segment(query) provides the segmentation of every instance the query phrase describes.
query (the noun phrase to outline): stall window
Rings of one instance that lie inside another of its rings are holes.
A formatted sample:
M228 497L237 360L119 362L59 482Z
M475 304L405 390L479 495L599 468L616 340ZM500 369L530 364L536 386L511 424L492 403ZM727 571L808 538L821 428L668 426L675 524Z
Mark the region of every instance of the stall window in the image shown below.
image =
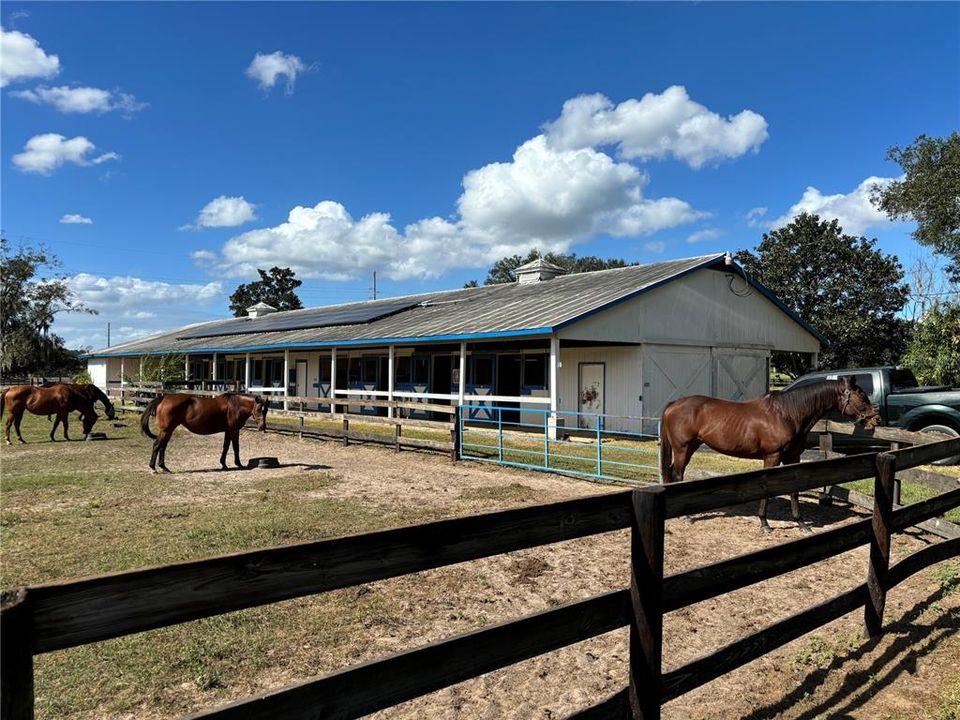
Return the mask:
M492 386L494 374L494 358L487 356L479 356L473 358L472 367L473 373L472 384L479 386Z
M318 378L319 382L329 382L331 378L331 358L327 357L321 357L319 360L319 371Z
M395 382L407 384L412 382L412 357L397 357L395 360Z
M430 375L430 357L422 355L415 355L412 359L412 367L413 382L420 384L425 383L429 383Z
M356 357L349 359L349 382L353 384L362 382L361 359L362 358Z
M525 354L523 358L523 386L530 388L546 388L546 354Z
M372 384L376 386L378 382L379 358L377 357L364 357L362 364L362 382L365 384Z

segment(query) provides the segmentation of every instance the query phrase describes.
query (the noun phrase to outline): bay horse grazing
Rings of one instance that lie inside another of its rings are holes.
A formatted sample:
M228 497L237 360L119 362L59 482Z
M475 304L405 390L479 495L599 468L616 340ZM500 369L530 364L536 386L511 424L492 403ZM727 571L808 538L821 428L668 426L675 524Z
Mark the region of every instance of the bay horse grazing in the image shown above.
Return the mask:
M207 435L224 432L224 439L220 462L222 470L227 470L226 456L229 445L233 444L235 466L243 468L239 455L239 431L252 415L261 433L266 430L267 403L261 397L231 393L225 393L212 398L183 394L159 395L146 407L141 415L140 423L143 434L154 440L150 463L151 470L155 472L158 458L160 469L165 472L170 472L165 463L165 450L175 429L181 424L195 434ZM154 435L149 429L149 418L156 415L159 435Z
M703 444L720 453L742 458L763 460L765 468L798 462L805 447L807 434L815 423L828 411L833 410L863 423L868 430L874 428L880 417L863 391L849 376L842 379L817 382L780 392L771 392L758 399L740 402L723 400L699 395L681 398L668 404L663 411L660 431L661 473L663 483L681 481L692 454ZM791 493L792 516L804 531L811 531L800 519L798 493ZM762 532L770 532L766 517L767 498L760 501L759 514Z
M58 385L63 385L72 389L87 397L94 404L99 401L103 404L106 417L110 420L115 419L115 409L108 397L99 387L93 384L59 383L45 384L42 387L55 387Z
M98 418L94 408L94 401L86 394L69 385L55 385L47 388L28 385L19 385L4 389L0 395L0 418L5 410L8 414L5 429L6 444L11 444L10 437L11 424L15 427L17 436L21 443L27 442L22 437L20 426L24 412L28 410L35 415L56 415L56 419L50 433L50 441L55 441L55 431L62 422L64 439L69 441L68 430L68 416L71 411L80 411L84 436L89 434ZM112 404L107 412L113 412Z

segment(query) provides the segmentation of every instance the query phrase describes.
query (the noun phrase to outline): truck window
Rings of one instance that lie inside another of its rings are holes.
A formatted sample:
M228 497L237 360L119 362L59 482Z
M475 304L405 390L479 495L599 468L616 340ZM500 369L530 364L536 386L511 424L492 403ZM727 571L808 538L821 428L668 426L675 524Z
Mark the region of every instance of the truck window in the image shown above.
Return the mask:
M907 389L914 388L918 386L917 380L911 370L905 369L895 369L890 371L890 379L892 392L896 393Z
M861 388L868 397L873 402L877 400L874 396L875 385L874 384L873 375L868 373L862 373L864 374L846 375L838 375L839 378L848 377L852 377L856 385Z

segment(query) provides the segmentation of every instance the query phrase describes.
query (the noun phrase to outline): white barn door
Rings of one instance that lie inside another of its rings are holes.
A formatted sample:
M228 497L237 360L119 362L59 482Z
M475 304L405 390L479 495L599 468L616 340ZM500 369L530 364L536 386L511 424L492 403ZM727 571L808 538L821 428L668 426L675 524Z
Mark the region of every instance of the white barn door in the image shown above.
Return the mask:
M660 345L644 345L642 362L643 384L643 416L648 417L659 417L667 404L676 399L690 395L712 395L712 358L710 348Z
M746 354L742 351L717 349L715 357L715 370L717 382L716 396L724 399L741 401L754 399L763 395L768 390L768 381L767 358L765 354Z

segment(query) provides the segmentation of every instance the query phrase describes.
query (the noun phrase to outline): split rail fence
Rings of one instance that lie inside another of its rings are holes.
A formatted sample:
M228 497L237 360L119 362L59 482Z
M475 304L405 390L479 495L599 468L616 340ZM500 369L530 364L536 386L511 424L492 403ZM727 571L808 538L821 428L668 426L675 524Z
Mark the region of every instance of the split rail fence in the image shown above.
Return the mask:
M0 679L3 719L24 720L34 717L33 656L242 609L561 541L624 529L631 529L631 586L362 664L191 716L195 718L356 718L491 671L628 625L630 640L629 684L621 691L572 717L659 719L661 705L862 606L868 635L881 633L886 593L919 570L960 554L960 538L930 545L890 566L890 536L960 506L960 488L894 511L893 490L896 472L960 452L960 438L881 453L868 453L662 486L656 486L304 544L273 548L3 592L0 616L3 673ZM664 524L666 519L873 476L876 500L872 517L810 536L684 572L664 576ZM664 614L766 580L867 544L871 546L866 581L850 590L668 672L662 672Z
M460 449L459 416L456 406L401 400L368 399L355 396L327 398L276 395L269 398L272 405L297 406L296 410L271 407L268 413L268 430L296 434L302 437L327 437L341 439L345 446L352 441L386 444L394 447L398 453L404 448L434 450L449 453L452 460L458 460ZM221 394L223 390L165 389L159 384L127 384L122 387L112 387L107 391L111 398L117 398L118 409L138 412L158 394L166 391L211 397ZM404 436L404 429L417 429L434 431L448 437L450 441L444 441ZM429 412L447 417L447 420L433 420L405 417L410 411ZM351 412L352 408L386 408L388 417ZM392 435L359 429L356 425L384 425L392 427ZM271 417L291 418L299 423L270 422ZM330 407L328 411L307 409L319 405ZM318 424L306 424L309 419L320 420Z

